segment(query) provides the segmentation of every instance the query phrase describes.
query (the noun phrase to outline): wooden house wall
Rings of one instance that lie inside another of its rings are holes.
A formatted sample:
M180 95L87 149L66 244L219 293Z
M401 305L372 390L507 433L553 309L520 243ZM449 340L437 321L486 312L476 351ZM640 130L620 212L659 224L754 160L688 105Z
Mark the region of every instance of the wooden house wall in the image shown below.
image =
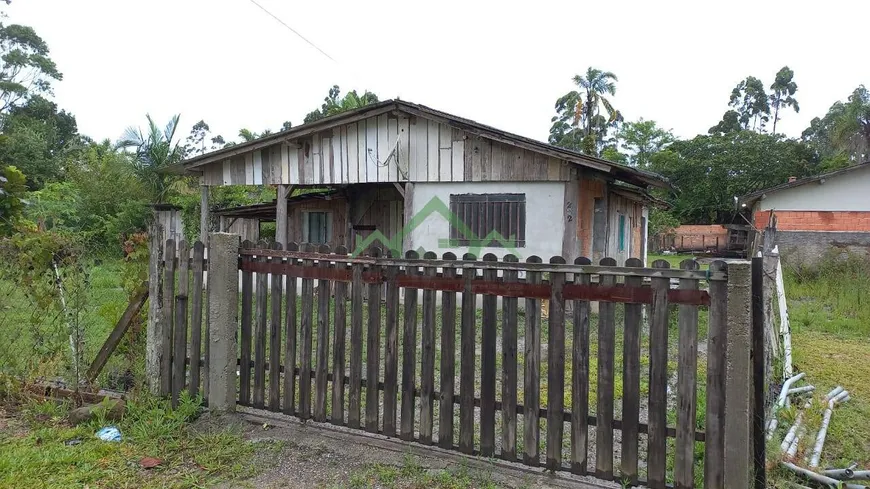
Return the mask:
M615 258L619 265L623 265L626 260L631 257L641 257L642 223L643 203L611 192L609 204L609 223L607 251L607 256ZM625 246L624 250L619 250L619 215L624 215L629 228L625 238Z
M289 142L284 142L203 166L203 184L214 186L237 184L249 185L283 184L322 185L385 182L529 181L566 181L570 179L569 162L478 136L442 123L415 116L393 112L342 125L320 133Z
M352 241L354 249L367 237L376 230L383 234L388 240L392 240L397 233L402 229L404 222L404 200L395 188L389 187L370 187L355 195L351 204L351 212L353 240ZM376 244L382 248L386 249L385 244ZM358 229L363 226L367 229Z
M577 224L581 251L581 255L595 259L603 257L604 256L593 256L593 234L594 212L594 202L596 198L606 199L607 187L607 183L600 179L594 178L583 172L579 181L579 192L578 215Z
M241 236L241 240L249 240L255 243L259 240L259 227L260 221L257 219L235 218L224 218L229 223L224 232L234 233Z
M303 219L307 211L328 212L332 214L332 233L331 240L327 243L333 250L336 246L343 245L347 245L346 239L347 235L347 200L343 198L337 198L328 200L314 200L295 203L288 207L288 236L290 241L301 243L305 242L305 238L303 235Z

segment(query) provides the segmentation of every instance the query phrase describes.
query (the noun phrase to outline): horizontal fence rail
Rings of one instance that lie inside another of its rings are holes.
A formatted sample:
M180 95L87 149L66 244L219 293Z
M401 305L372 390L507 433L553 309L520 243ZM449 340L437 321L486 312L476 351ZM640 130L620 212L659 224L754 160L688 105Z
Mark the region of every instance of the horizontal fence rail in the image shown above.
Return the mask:
M639 259L629 259L622 267L609 257L595 265L581 256L568 265L563 258L526 258L443 254L407 252L404 258L392 258L376 247L361 256L350 256L346 248L290 244L286 247L245 241L239 250L238 403L463 452L657 488L697 486L721 479L724 434L727 267L719 260L703 271L694 260L685 260L677 270L661 259L646 268ZM196 393L193 374L209 366L198 350L208 330L189 336L184 313L174 310L172 369L168 392L174 395L186 384ZM199 258L193 257L181 273L185 259L160 262L168 284L178 272L184 277ZM177 298L198 288L169 290L176 308L185 307ZM698 341L708 341L706 356L698 355ZM188 337L188 351L182 355L184 334Z

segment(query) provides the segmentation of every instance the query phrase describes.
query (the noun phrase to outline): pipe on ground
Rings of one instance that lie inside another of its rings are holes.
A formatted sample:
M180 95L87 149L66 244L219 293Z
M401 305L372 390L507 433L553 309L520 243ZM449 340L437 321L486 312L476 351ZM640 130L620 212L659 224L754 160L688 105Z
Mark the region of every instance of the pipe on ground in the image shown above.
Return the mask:
M825 411L821 427L820 427L809 463L809 468L814 468L818 467L819 462L824 445L827 431L833 412L835 405L839 403L848 401L849 397L849 392L844 390L828 400L828 406Z

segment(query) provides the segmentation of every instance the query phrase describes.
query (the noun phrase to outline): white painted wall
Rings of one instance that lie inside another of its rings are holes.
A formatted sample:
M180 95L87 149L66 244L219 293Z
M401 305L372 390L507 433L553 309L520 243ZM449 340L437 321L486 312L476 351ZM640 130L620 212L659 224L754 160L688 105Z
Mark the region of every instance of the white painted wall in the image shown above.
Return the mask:
M757 210L806 211L870 211L870 165L826 179L824 183L812 182L796 187L769 193L766 197L760 200Z
M419 183L415 185L413 199L413 214L420 212L436 196L449 208L450 194L477 193L524 193L526 197L526 246L515 250L521 262L530 256L537 255L546 263L553 256L562 255L562 240L565 229L564 208L565 182L459 182L449 183ZM427 251L435 251L439 256L449 251L460 257L470 251L469 247L440 248L439 241L449 238L450 227L448 221L440 215L432 214L413 230L411 236L411 249L422 248ZM487 253L492 253L501 258L510 252L507 248L481 247L480 257Z

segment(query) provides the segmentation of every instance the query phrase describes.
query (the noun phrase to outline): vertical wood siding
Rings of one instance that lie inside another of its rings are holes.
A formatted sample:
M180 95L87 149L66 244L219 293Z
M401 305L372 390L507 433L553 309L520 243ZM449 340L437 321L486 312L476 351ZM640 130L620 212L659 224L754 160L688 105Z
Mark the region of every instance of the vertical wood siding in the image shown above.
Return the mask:
M281 142L201 167L204 185L261 185L288 184L319 185L384 182L509 181L569 181L569 162L468 133L460 129L416 116L399 113L381 115L336 127L290 142Z

